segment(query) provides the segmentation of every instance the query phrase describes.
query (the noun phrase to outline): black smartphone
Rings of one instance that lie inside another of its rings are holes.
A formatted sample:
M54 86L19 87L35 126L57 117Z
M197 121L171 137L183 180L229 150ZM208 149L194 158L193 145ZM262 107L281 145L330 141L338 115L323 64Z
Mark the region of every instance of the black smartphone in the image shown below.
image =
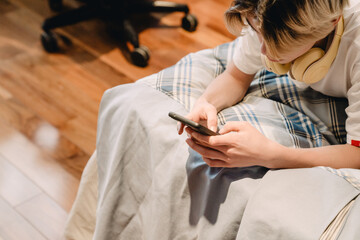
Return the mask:
M174 119L181 122L182 123L197 132L204 135L211 136L219 135L219 134L213 131L202 125L184 117L178 114L173 112L169 112L169 116Z

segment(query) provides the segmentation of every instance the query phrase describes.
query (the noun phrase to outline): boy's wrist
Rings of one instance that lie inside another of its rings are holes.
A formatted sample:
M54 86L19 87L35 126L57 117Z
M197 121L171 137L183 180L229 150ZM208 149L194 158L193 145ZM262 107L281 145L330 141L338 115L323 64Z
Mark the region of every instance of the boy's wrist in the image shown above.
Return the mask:
M207 97L204 93L196 102L195 104L197 105L200 104L198 105L203 104L209 104L213 106L216 110L218 112L223 109L218 108L220 107L218 106L217 106L212 102L210 97Z
M284 168L288 163L289 165L289 155L291 155L293 149L282 145L276 142L273 142L273 146L271 146L270 154L268 158L267 165L266 167L272 169L280 168Z

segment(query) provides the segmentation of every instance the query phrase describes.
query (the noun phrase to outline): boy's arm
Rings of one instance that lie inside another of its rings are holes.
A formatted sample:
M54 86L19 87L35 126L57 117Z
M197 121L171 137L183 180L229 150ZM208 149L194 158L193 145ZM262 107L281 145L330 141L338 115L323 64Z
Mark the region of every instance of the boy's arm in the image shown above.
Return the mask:
M225 71L216 78L207 88L204 93L199 99L198 101L205 100L211 104L216 108L218 112L223 109L231 106L242 100L248 90L249 86L253 79L255 74L247 74L243 72L236 67L232 61Z
M203 156L204 161L208 163L211 167L244 167L257 165L269 168L302 168L318 166L326 166L334 168L351 168L360 169L360 148L348 144L327 146L312 148L295 148L287 147L267 138L249 123L241 122L228 122L220 131L220 136L205 136L192 131L190 128L186 130L192 136L186 141L192 148Z
M341 145L334 145L315 148L291 148L285 147L280 145L273 157L272 161L269 162L271 168L300 168L305 167L324 166L328 166L334 168L351 168L360 169L360 148L353 146L349 144L345 144Z

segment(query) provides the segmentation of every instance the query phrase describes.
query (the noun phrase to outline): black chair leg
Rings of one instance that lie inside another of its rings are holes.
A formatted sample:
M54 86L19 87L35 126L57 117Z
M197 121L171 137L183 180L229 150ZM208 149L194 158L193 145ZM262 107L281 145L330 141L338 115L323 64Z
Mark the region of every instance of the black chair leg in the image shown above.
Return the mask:
M55 16L47 19L43 22L42 29L46 32L56 28L74 24L79 22L93 18L94 18L100 15L99 10L99 9L85 5L84 6Z
M141 67L145 67L148 63L148 61L150 58L150 52L148 48L144 46L140 46L139 42L139 38L138 35L132 25L128 19L124 19L122 20L123 24L123 31L125 36L125 40L130 43L133 47L132 51L131 49L130 51L130 55L132 63L136 65Z
M130 5L130 11L133 13L139 13L158 12L166 13L177 12L182 12L186 14L190 13L189 12L189 9L187 5L172 2L164 1L152 1L154 2L149 2L141 3L141 7L139 7L139 4Z
M138 48L139 46L139 40L138 35L132 25L128 19L125 19L121 22L123 22L123 28L125 36L126 41L130 42L134 47L134 48Z
M178 12L182 12L186 15L182 18L181 24L182 28L187 31L192 32L196 30L198 24L198 20L197 19L194 15L190 14L189 13L189 9L187 5L185 4L181 4L172 2L164 1L152 1L154 2L149 2L141 3L141 5L139 8L139 4L134 4L129 6L129 9L130 13L147 13L151 12L166 13Z
M49 6L52 11L61 11L63 6L62 0L48 0L48 2Z
M52 32L51 30L56 28L65 26L70 25L99 16L102 13L96 7L92 6L85 5L81 7L55 16L47 19L43 22L42 29L45 31L41 35L41 42L43 46L46 51L51 53L58 52L59 50L59 35ZM64 37L60 38L64 40Z

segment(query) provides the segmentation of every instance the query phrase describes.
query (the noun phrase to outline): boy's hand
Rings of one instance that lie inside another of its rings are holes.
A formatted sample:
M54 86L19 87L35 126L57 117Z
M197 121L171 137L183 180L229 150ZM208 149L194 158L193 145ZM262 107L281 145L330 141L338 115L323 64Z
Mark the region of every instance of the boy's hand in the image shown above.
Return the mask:
M204 125L208 127L211 131L217 132L217 112L216 108L205 100L199 99L194 106L194 107L191 112L187 115L185 117L191 120ZM179 122L178 125L178 134L180 135L182 134L184 130L184 126L183 124Z
M281 150L281 145L268 139L250 124L247 122L228 122L220 132L221 135L217 136L205 136L195 132L189 128L186 128L187 133L191 136L186 141L190 147L203 156L204 161L211 167L226 167L230 168L235 167L242 167L258 165L272 168L273 164L272 160L276 158L276 153Z

